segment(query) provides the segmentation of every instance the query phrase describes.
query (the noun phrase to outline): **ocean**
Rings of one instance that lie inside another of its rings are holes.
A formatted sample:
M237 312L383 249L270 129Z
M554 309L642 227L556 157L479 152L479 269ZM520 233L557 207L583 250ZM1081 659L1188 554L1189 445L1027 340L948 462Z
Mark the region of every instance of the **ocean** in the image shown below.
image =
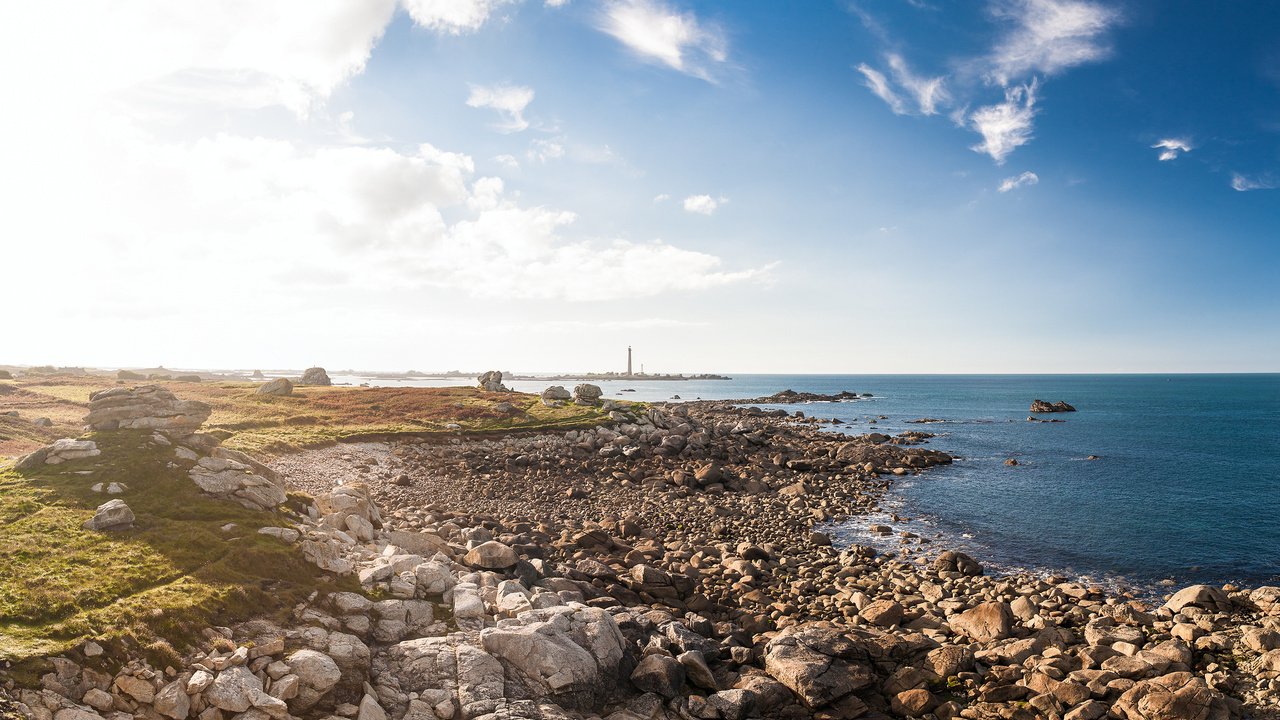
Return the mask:
M928 446L959 456L954 465L898 479L882 501L883 514L853 519L833 529L840 541L895 549L900 540L870 535L866 527L878 522L931 539L933 546L962 549L998 571L1052 572L1103 584L1151 590L1162 581L1259 584L1280 584L1280 375L745 375L726 381L599 382L608 397L637 400L753 398L786 389L823 393L848 390L875 396L855 402L778 406L849 423L832 429L852 433L920 430L938 434ZM1032 399L1069 402L1079 411L1038 416L1063 423L1027 423ZM387 385L471 384L475 381L371 381ZM538 392L551 382L514 382L513 389ZM940 423L912 424L909 420L940 419ZM363 378L335 377L335 381L364 382Z

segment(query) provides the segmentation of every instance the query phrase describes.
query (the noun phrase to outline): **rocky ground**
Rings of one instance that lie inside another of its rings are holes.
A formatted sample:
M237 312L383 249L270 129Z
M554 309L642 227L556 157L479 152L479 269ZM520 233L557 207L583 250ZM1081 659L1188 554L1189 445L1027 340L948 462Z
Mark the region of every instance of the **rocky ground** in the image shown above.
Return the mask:
M260 528L332 573L356 575L364 592L317 593L283 625L259 622L207 631L208 645L179 667L153 668L138 660L110 673L92 669L93 642L53 662L39 689L15 690L20 709L43 720L199 717L204 720L339 716L362 720L454 718L703 718L1034 718L1164 720L1275 716L1280 674L1280 588L1185 587L1158 608L1056 578L989 577L976 560L904 537L909 553L880 557L868 548L837 549L814 525L871 510L891 478L951 461L927 445L929 434L841 436L791 416L715 402L615 411L609 426L561 433L346 444L280 457L264 468L244 462L243 474L282 480L315 496L305 514L281 510L277 525ZM217 451L187 443L194 471Z

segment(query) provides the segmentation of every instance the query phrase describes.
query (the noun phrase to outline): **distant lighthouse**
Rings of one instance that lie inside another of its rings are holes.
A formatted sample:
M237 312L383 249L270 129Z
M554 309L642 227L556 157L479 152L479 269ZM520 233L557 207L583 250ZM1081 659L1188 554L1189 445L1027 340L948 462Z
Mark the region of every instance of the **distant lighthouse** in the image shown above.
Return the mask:
M632 376L632 350L631 346L628 346L627 369L627 376Z

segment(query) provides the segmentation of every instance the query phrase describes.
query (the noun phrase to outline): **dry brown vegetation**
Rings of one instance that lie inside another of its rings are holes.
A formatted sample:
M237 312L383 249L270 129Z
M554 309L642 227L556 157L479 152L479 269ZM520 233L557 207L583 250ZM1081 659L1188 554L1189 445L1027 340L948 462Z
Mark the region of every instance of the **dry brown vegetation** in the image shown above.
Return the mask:
M252 452L278 453L351 438L403 434L449 433L459 428L468 432L480 432L566 428L595 424L602 417L599 409L569 405L557 409L544 406L537 396L517 393L491 393L467 387L417 388L298 387L290 397L259 396L253 383L157 381L181 398L206 402L214 409L205 429L222 435L227 446ZM17 419L0 415L0 456L14 456L30 451L57 438L79 435L90 392L121 383L107 376L44 376L0 382L14 391L0 396L0 412L19 411ZM52 428L37 429L30 422L44 416L55 422ZM510 411L499 408L503 402L514 406Z

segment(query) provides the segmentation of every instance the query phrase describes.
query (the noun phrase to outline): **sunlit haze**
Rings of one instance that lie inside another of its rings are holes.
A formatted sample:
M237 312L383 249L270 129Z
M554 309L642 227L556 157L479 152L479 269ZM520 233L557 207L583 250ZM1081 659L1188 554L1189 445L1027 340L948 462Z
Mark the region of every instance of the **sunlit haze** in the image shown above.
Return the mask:
M1280 8L1267 3L1087 2L1080 0L725 2L642 0L291 0L185 3L140 0L102 3L9 2L0 7L0 55L6 108L0 118L0 260L5 334L0 363L147 367L578 371L623 370L628 344L649 372L804 373L1277 371L1280 343Z

